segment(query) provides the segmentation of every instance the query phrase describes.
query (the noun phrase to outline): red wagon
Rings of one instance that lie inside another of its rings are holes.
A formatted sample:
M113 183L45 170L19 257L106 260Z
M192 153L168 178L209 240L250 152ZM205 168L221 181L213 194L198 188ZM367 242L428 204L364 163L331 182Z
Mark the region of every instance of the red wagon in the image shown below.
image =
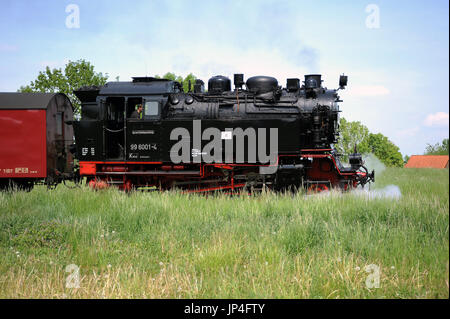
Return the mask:
M66 95L59 93L0 93L0 190L14 186L24 189L31 189L36 182L42 182L50 186L70 177L73 173L73 157L69 149L73 142L73 129L71 123L73 119L73 110L71 102Z

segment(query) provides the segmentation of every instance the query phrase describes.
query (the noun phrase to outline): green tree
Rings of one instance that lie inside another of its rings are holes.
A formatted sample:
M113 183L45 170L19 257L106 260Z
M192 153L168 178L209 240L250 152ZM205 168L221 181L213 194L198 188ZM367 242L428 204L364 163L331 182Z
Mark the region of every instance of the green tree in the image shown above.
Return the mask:
M70 61L65 65L64 72L61 68L52 70L47 66L44 71L39 72L37 79L28 85L20 87L19 92L23 92L64 93L68 96L71 101L74 108L74 117L77 117L80 113L80 102L77 97L72 92L83 86L100 86L105 84L108 78L108 74L98 73L94 71L94 66L88 62L82 59L76 61Z
M387 137L380 133L376 134L371 133L367 127L357 121L348 121L341 117L339 124L340 128L340 137L338 142L335 146L336 150L343 155L342 160L345 161L348 159L347 154L353 153L355 144L357 147L357 152L364 154L372 153L376 156L387 166L392 166L403 167L403 158L397 146L390 141Z
M193 90L194 85L197 78L196 77L196 76L191 73L190 72L183 80L183 86L184 92L188 92L189 88L189 80L191 84L191 90Z
M404 155L403 160L404 165L409 161L410 157L409 155Z
M387 137L380 133L376 134L370 133L368 139L369 148L371 153L372 153L383 162L386 166L397 167L403 167L404 163L402 155L399 151L399 148L388 139Z
M444 139L441 144L437 143L435 145L427 144L426 150L425 151L425 155L449 155L449 139L447 138L448 139Z
M169 72L168 72L161 77L164 79L170 80L172 81L176 81L180 83L182 83L183 79L181 76L178 76L173 73ZM155 78L162 78L158 75L156 75Z
M178 76L173 73L169 72L162 76L163 79L166 79L179 82L183 87L184 92L188 92L189 88L189 80L191 83L191 88L192 90L196 79L196 76L191 73L189 74L184 78L182 76ZM155 75L155 78L162 78L158 75Z
M339 122L339 126L340 134L339 140L335 147L339 154L343 154L342 160L347 161L347 154L353 153L355 144L359 153L367 153L370 151L368 143L369 132L368 128L359 122L347 121L345 118L341 117Z

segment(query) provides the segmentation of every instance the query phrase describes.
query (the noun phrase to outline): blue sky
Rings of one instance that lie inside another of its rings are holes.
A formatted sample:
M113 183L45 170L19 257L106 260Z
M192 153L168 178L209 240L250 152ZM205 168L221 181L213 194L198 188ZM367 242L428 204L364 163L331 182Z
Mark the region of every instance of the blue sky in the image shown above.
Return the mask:
M86 59L94 65L97 71L109 74L111 80L129 80L131 76L163 74L170 71L184 76L191 72L204 80L218 73L232 78L233 73L244 73L246 78L255 75L274 75L283 86L289 77L302 77L308 73L321 73L326 87L337 88L339 74L346 73L349 77L349 87L340 93L342 114L346 119L361 121L373 132L385 134L398 146L403 154L422 154L427 144L439 142L448 137L449 121L449 12L448 1L214 1L146 1L60 0L50 1L0 0L0 91L14 91L33 80L47 66L61 68L70 60ZM66 7L69 3L79 6L80 18L79 28L66 28ZM366 21L370 13L365 11L369 4L375 4L379 10L379 28L367 28Z

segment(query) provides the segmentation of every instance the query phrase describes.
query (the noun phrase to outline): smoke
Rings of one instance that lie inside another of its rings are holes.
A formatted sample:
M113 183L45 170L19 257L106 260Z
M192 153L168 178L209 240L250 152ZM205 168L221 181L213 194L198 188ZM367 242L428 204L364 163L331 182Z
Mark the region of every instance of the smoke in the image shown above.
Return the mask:
M364 188L359 188L355 189L352 193L357 196L361 196L366 198L370 200L383 198L388 199L398 199L402 197L401 192L399 187L395 185L389 185L382 188L369 189L368 187ZM370 173L373 169L375 172L375 182L379 178L384 171L385 171L386 167L373 153L363 155L364 164ZM376 186L376 183L373 185L371 186Z
M365 165L369 172L369 173L373 170L375 170L375 181L378 175L379 177L386 168L386 166L372 153L368 153L370 154L363 154L363 158Z
M360 196L365 198L369 200L376 199L400 199L402 195L399 187L395 185L389 185L385 187L380 189L372 189L370 190L366 188L365 189L359 188L351 192L356 196Z
M376 183L371 185L366 184L366 185L363 189L360 185L359 187L350 191L350 195L360 197L368 200L379 199L385 199L396 200L400 199L402 195L399 187L395 185L389 185L382 188L376 188ZM363 156L364 164L368 170L369 174L373 169L375 172L375 181L379 178L384 171L385 171L386 167L374 154L370 153L371 154L364 154ZM324 198L333 197L339 197L345 194L337 190L333 190L331 191L322 192L315 194L313 194L312 197L320 197Z
M402 195L399 187L395 185L389 185L385 187L378 189L370 189L366 186L365 188L358 187L357 189L352 190L347 194L344 192L335 189L330 191L325 191L318 193L306 195L306 198L321 198L323 199L340 197L345 196L355 196L366 200L383 199L396 200L400 199Z

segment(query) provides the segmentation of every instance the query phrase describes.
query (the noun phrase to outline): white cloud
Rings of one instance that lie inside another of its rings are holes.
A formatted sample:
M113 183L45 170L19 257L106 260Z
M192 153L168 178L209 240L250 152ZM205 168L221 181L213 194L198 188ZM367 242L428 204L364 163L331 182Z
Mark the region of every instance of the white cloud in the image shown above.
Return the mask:
M349 89L349 93L354 95L355 96L381 96L386 95L390 93L389 89L381 85L361 85L359 86L355 86Z
M429 114L426 118L424 122L425 125L430 127L433 126L449 126L449 114L444 112L438 112L434 114Z
M306 73L306 68L293 65L291 61L285 59L281 51L275 49L271 50L247 49L235 48L225 45L219 46L215 44L204 43L200 44L188 44L176 49L154 50L138 46L129 46L126 50L133 52L128 54L128 65L117 65L117 59L111 59L103 69L114 70L114 74L119 74L121 79L126 80L132 76L142 74L146 69L149 75L157 74L161 75L167 72L172 72L184 76L191 72L196 76L206 81L212 76L220 74L233 78L233 73L244 73L245 80L252 76L259 75L265 75L274 76L279 81L279 85L285 86L286 78L295 77L301 78ZM120 57L123 53L122 48L115 51Z

